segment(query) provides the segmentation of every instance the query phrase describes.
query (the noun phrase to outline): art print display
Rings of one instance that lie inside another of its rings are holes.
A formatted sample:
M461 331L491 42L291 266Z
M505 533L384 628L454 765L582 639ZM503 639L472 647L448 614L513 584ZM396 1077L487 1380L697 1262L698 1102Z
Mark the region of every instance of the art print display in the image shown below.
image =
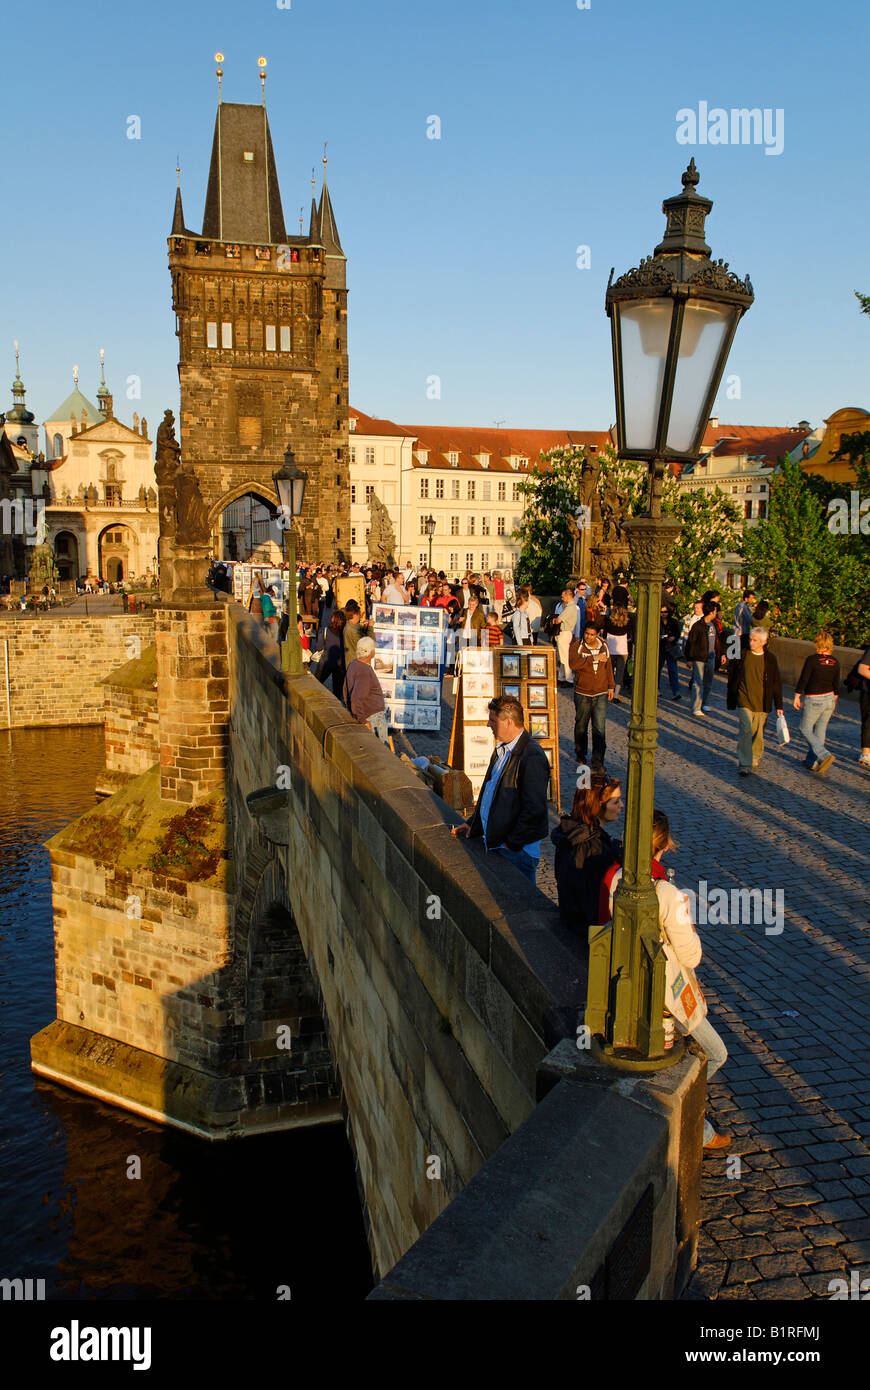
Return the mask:
M529 716L528 726L530 735L535 738L549 738L549 715L533 714Z
M495 681L493 673L487 674L465 674L463 678L463 691L464 695L491 698L495 695Z
M518 654L511 655L507 654L501 656L501 671L502 679L519 678L520 672L520 659Z
M389 679L380 679L380 685L385 701L386 702L391 701L393 697L394 687L394 682Z
M489 672L493 670L493 653L491 649L468 647L462 651L462 674Z
M527 704L529 709L542 708L547 708L547 687L544 685L529 685L527 688Z
M520 684L508 683L510 684L503 684L501 693L505 696L520 700Z
M441 708L441 678L445 659L447 626L445 610L375 603L373 607L375 654L372 665L383 686L390 685L390 703L387 720L392 728L436 731L440 728Z
M469 697L463 696L463 716L466 722L471 721L487 721L489 716L489 700L485 698Z
M546 680L548 672L547 669L547 658L543 656L533 656L528 658L528 679Z

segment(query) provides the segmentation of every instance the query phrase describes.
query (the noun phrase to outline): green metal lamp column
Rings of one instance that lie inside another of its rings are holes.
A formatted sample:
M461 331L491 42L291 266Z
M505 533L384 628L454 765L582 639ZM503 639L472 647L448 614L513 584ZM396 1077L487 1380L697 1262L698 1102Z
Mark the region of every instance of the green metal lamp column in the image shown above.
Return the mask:
M295 675L302 674L304 670L302 650L298 629L295 533L292 524L284 530L284 555L288 565L287 575L288 629L281 651L281 668L284 673Z
M625 522L638 589L632 708L629 726L623 874L614 898L608 1006L603 1054L614 1064L644 1069L678 1060L684 1051L681 1041L665 1054L663 1026L665 961L660 942L658 899L650 875L654 794L661 588L667 561L681 528L675 519L648 513ZM653 508L657 502L654 482L651 486Z

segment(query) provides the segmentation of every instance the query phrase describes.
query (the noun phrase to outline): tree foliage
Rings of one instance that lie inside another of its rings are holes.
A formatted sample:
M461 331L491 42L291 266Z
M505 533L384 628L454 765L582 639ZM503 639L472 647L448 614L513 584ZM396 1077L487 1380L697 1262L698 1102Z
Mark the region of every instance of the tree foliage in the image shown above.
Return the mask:
M558 593L571 572L572 542L567 519L579 506L583 450L571 445L546 452L520 485L520 494L529 500L521 525L514 534L523 544L517 567L518 577L540 593ZM668 564L668 575L673 578L679 599L687 604L698 593L714 585L714 563L719 556L738 547L741 527L738 510L721 491L685 491L668 473L663 482L663 512L677 516L683 528ZM601 450L600 491L610 481L628 498L627 515L638 515L646 509L648 494L648 468L642 461L619 461L611 448ZM635 577L629 567L629 580Z
M761 595L780 610L774 629L786 636L809 640L821 629L829 629L840 644L863 645L867 638L867 614L870 609L870 550L866 533L839 533L833 525L835 498L850 506L853 487L848 483L838 483L804 472L799 462L782 460L771 482L767 519L744 533L743 558ZM854 436L843 441L843 453L853 449L852 462L858 487L870 498L870 436Z

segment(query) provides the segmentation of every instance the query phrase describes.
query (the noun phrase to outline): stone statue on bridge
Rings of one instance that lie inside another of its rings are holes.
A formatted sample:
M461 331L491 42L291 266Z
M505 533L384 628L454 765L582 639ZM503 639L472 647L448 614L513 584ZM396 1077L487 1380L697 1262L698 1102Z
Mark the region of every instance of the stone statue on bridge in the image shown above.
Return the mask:
M394 566L395 535L388 511L385 505L372 490L369 497L369 504L371 523L368 538L368 563L389 566Z

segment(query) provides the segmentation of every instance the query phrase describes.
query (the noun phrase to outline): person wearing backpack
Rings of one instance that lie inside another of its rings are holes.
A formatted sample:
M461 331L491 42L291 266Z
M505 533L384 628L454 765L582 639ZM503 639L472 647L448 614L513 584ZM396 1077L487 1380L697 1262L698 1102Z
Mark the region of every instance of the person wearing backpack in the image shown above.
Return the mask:
M693 923L689 899L671 882L660 860L664 853L677 847L671 835L668 817L657 808L653 813L652 855L651 872L658 901L661 939L669 955L666 1000L670 983L675 984L672 1008L679 1011L671 1015L675 1031L692 1037L707 1056L707 1085L728 1059L727 1047L707 1016L707 1005L694 973L702 958L702 943ZM603 876L599 902L599 922L603 924L612 920L615 890L622 873L622 866L616 862ZM714 1152L729 1149L732 1135L717 1132L705 1114L703 1137L703 1152ZM679 968L674 981L674 963Z

